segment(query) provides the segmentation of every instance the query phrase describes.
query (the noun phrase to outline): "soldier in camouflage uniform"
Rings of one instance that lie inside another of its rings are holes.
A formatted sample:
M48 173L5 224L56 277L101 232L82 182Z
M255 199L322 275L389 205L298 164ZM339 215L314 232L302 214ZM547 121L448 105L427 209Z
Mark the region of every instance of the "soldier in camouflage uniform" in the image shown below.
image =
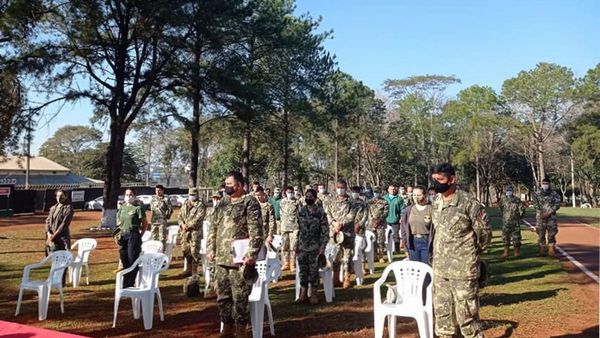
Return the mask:
M151 220L151 238L162 242L164 247L166 247L168 221L170 218L173 211L169 198L164 195L164 187L161 185L157 185L155 189L155 194L152 198L150 205L150 209L152 213Z
M520 226L520 222L524 215L526 210L523 202L518 197L514 196L512 187L508 187L506 190L505 196L502 196L499 202L499 207L501 211L503 220L502 237L504 247L504 251L502 257L508 257L511 237L514 249L514 256L516 257L520 256L521 237Z
M548 256L555 256L556 237L558 230L556 211L560 208L561 198L558 193L550 189L550 182L548 179L544 178L541 185L541 190L535 194L533 200L536 211L536 225L538 237L539 253L540 256L545 256L546 241L548 244ZM546 231L547 233L547 242L546 239Z
M252 289L252 284L245 280L242 273L246 266L254 265L259 251L263 245L263 229L260 204L252 194L245 194L242 174L238 172L231 172L227 177L225 190L229 198L221 199L217 208L218 221L211 224L207 246L207 257L210 262L215 262L216 266L217 301L219 310L220 320L223 324L222 337L231 337L234 333L234 322L235 324L235 337L247 337L246 327L249 320L249 312L248 297ZM248 250L244 258L244 265L233 263L232 242L237 239L250 239Z
M435 318L435 334L440 337L452 337L455 333L457 325L463 337L483 337L483 332L480 321L479 314L478 278L479 278L480 255L491 242L492 234L487 215L482 205L471 194L457 189L455 172L453 167L449 164L442 164L436 168L432 176L435 189L439 193L433 205L433 217L434 231L432 261L433 277L433 302Z
M333 198L332 196L327 190L326 186L323 184L318 184L317 203L325 209L326 208L326 204Z
M305 193L305 205L299 209L299 230L296 248L301 289L299 298L296 302L305 302L307 298L308 283L312 287L310 299L310 303L314 305L318 303L318 297L317 295L319 276L318 256L324 253L325 248L329 239L329 229L324 209L316 203L317 193L314 189L308 189Z
M359 210L360 204L354 203L347 193L347 183L341 179L336 184L336 190L337 198L328 203L326 211L328 222L330 226L329 235L332 240L339 248L338 252L342 254L335 257L333 264L334 282L337 286L339 282L339 277L340 265L343 264L345 273L343 287L346 288L351 288L350 278L352 269L352 258L354 254L354 242L356 233L362 232L361 222L357 216L358 214L362 221L362 217L366 217L364 210ZM347 239L344 243L336 243L333 240L338 232L342 232Z
M385 241L386 219L388 212L389 205L387 201L382 198L382 189L377 186L373 188L373 198L368 202L369 214L369 218L368 229L376 234L376 241L374 245L376 252L375 259L382 263L386 261L384 260L385 248Z
M259 186L255 189L255 196L259 202L261 207L261 212L263 224L264 228L263 231L266 237L266 243L271 244L273 239L273 236L277 234L277 227L274 210L273 206L269 203L267 195L263 187Z
M295 197L293 188L288 186L285 190L285 198L281 200L280 204L281 216L281 234L284 238L284 247L282 248L283 254L283 263L282 270L290 269L295 272L295 254L294 249L296 245L298 229L298 211L300 207L300 203Z
M187 270L182 273L183 277L198 273L198 269L200 262L200 242L203 237L202 228L203 222L206 215L206 209L204 203L199 197L197 188L189 188L189 198L185 201L181 207L178 219L178 223L180 227L180 232L181 246L184 258L187 263Z

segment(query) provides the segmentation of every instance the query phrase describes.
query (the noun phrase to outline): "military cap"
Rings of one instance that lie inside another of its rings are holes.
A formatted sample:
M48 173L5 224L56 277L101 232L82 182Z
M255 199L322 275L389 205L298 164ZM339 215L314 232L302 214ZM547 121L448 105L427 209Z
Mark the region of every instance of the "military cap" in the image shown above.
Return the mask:
M194 187L190 187L192 188L189 188L188 193L190 195L198 195L198 188Z
M376 193L382 193L382 191L381 187L377 186L373 187L373 192Z
M276 188L273 189L274 193L281 193L281 189L276 187Z

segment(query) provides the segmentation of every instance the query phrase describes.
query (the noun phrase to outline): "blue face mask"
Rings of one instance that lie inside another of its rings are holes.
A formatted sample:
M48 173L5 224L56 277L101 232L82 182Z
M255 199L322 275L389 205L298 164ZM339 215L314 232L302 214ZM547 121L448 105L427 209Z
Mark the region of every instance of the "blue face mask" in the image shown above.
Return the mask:
M507 197L512 197L513 196L513 192L511 191L507 191L506 194Z

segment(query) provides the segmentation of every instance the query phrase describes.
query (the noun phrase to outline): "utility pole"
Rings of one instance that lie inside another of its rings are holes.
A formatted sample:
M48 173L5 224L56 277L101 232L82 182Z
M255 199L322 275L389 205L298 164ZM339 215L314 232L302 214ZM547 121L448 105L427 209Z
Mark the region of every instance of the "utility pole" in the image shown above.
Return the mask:
M148 142L147 165L146 182L146 186L150 187L150 177L151 163L151 159L152 139L152 132L151 129L148 135Z
M26 140L27 144L26 157L26 168L25 185L25 189L28 190L29 189L30 169L31 146L31 115L29 116L28 125L28 130Z
M574 162L573 153L571 149L570 155L571 173L571 177L572 197L572 207L574 208L576 207L575 183L574 166Z

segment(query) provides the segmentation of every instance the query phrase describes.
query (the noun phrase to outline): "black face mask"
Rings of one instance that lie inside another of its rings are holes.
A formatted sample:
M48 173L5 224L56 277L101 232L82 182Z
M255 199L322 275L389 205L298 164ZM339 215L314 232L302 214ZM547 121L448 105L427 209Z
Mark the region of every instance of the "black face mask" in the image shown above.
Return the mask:
M313 199L305 198L305 201L307 205L313 205L315 202L315 200Z
M434 188L437 193L444 193L448 190L450 189L451 185L447 183L442 184L437 181L434 180Z
M225 186L225 192L227 195L231 195L234 194L235 190L235 189L236 188L232 187L227 186L226 188Z

